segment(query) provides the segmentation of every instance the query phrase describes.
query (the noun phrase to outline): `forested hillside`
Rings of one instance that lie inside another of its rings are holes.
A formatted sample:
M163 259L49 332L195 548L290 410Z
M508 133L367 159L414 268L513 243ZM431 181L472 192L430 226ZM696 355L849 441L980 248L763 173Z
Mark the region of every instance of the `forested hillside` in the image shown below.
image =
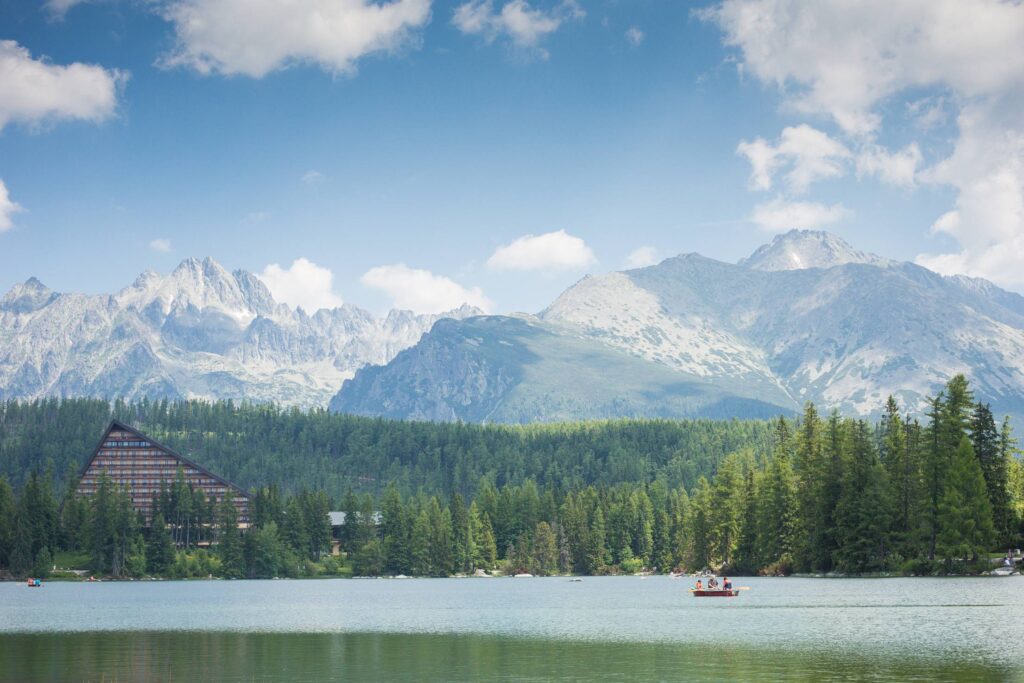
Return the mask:
M595 574L714 567L730 573L848 572L959 573L989 570L989 552L1019 545L1024 507L1024 472L1008 420L1000 424L985 403L976 403L964 376L957 376L932 400L927 423L905 417L891 398L878 425L833 415L823 419L810 402L799 419L764 422L616 422L537 427L491 427L392 422L225 404L198 403L115 405L112 411L241 481L259 483L253 503L251 529L240 535L233 505L216 505L180 478L160 494L153 524L145 530L126 492L104 480L91 498L65 496L63 509L41 464L67 480L82 459L80 445L110 417L105 404L85 401L4 406L3 467L16 475L16 491L0 475L0 572L46 574L55 550L87 553L90 569L115 576L295 576L327 573L445 575L482 569L510 572ZM347 513L341 539L344 561L328 558L330 494L343 486L347 492L333 502ZM283 496L276 482L294 491ZM196 547L211 540L215 549Z
M404 494L472 495L485 475L498 487L533 480L539 486L566 490L594 484L647 483L662 478L669 487L693 487L701 475L711 476L718 462L728 454L745 448L758 453L770 452L771 427L766 421L685 421L627 420L527 426L493 426L417 423L338 415L322 410L288 410L266 405L241 405L230 402L108 402L85 399L56 399L26 403L12 401L0 405L0 474L18 489L32 470L49 470L59 488L76 475L92 452L110 418L117 417L239 485L252 489L274 484L289 492L305 488L324 490L337 501L349 489L377 494L393 481Z

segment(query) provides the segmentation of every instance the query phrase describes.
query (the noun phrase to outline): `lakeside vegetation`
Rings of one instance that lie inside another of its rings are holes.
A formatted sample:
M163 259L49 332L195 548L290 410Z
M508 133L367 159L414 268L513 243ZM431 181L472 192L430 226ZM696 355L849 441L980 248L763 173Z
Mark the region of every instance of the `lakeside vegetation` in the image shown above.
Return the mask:
M529 428L422 425L336 417L345 426L396 432L391 452L373 439L367 449L384 449L388 469L419 440L475 436L484 444L510 440L515 465L489 472L500 448L477 458L469 440L463 459L416 457L420 488L410 491L408 478L399 478L384 489L352 487L338 499L289 483L259 487L252 503L252 529L238 532L233 505L213 505L180 479L161 494L152 526L144 530L125 493L106 481L88 501L68 494L61 509L53 492L54 476L32 469L17 494L0 478L0 568L17 575L45 575L55 551L84 552L92 570L108 576L255 577L354 574L444 576L481 569L542 575L566 573L595 574L713 568L733 574L819 572L968 573L988 569L988 553L1020 545L1024 476L1008 420L998 423L986 405L974 402L966 380L958 375L931 402L925 423L904 416L891 398L878 424L831 415L823 418L810 403L798 420L669 423L634 421ZM269 423L294 415L296 424L326 424L333 416L191 402L169 405L183 414L256 418L263 414ZM336 506L347 513L340 540L344 558L331 558L328 510ZM600 436L616 445L652 443L661 451L628 450L602 459L586 456L586 448L611 454L614 448L593 445ZM696 446L697 466L684 448L669 454L667 434ZM281 453L282 469L302 450L299 441ZM571 462L589 462L589 470L563 469ZM468 472L481 472L466 495ZM10 429L1 443L11 453ZM699 473L689 485L684 472ZM465 475L451 476L461 462Z

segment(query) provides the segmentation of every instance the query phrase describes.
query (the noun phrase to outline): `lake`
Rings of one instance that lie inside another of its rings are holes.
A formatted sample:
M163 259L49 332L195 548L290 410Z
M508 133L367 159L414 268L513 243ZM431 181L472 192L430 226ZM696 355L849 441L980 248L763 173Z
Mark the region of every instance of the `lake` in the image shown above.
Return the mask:
M597 680L620 681L701 680L1024 680L1024 577L944 579L738 579L752 589L733 599L695 599L686 592L691 581L664 577L608 577L572 582L564 578L543 579L231 581L95 583L51 583L36 591L15 583L0 583L0 677L5 681L227 680L231 681L422 680Z

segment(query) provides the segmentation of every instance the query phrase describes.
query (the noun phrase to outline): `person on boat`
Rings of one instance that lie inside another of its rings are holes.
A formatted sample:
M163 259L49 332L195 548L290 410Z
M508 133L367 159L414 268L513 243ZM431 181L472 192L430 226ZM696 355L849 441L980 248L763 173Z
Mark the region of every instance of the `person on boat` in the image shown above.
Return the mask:
M37 578L37 579L34 580L34 585L35 587L39 587L42 585L41 581L42 580Z
M696 583L695 590L699 591L703 590L703 586L702 582L699 578Z
M731 590L732 588L732 583L727 577L723 577L723 588L726 590Z
M708 588L713 590L717 588L718 586L718 582L716 578L712 576L709 580L708 583Z

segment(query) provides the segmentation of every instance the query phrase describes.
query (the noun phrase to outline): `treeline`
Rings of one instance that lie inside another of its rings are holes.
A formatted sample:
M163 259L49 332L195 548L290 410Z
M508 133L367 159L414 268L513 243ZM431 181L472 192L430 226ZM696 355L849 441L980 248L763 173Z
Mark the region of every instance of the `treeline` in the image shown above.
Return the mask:
M997 424L988 406L974 402L965 377L957 375L931 403L927 423L903 416L893 398L887 402L882 420L875 425L833 414L824 420L810 403L798 420L777 419L770 451L740 450L725 457L712 478L701 476L693 488L671 487L665 480L573 489L539 489L533 482L497 489L485 478L468 507L459 494L447 504L435 497L415 496L404 500L396 489L389 490L380 503L380 525L366 523L373 503L367 496L358 508L351 496L347 500L347 519L358 520L343 541L358 573L445 575L498 565L510 572L596 574L625 571L715 568L735 574L810 572L873 572L928 573L970 571L988 567L988 552L1020 544L1024 475L1008 421Z
M241 578L264 578L335 573L342 567L329 558L331 535L328 498L323 492L304 492L283 498L275 488L261 490L254 499L252 529L239 530L237 511L231 500L218 503L207 499L201 489L191 489L180 472L175 482L159 493L150 525L133 507L129 493L103 475L94 494L80 497L69 488L61 507L53 493L49 477L32 473L19 495L0 477L0 575L47 578L60 556L76 559L75 569L85 568L98 575L125 578L149 576L176 578L208 577Z
M410 493L397 481L378 494L351 486L340 499L304 490L288 496L275 486L259 487L252 502L250 529L239 532L233 505L213 505L180 478L161 493L149 530L132 510L126 493L106 481L89 499L68 495L59 511L49 475L31 472L18 495L0 477L0 569L41 574L55 550L85 552L95 571L113 575L264 577L347 573L434 576L498 569L508 572L593 574L714 568L734 574L810 572L866 572L933 573L973 571L987 567L988 553L1020 545L1024 507L1024 473L1008 421L997 422L986 404L974 402L967 381L958 375L932 400L926 421L904 416L891 398L879 423L820 415L811 403L796 420L781 418L766 425L768 438L730 451L709 476L699 475L690 487L673 481L667 470L654 468L652 476L621 482L544 483L530 478L499 483L493 474L482 474L471 492L421 489ZM606 423L560 428L563 440L590 443L589 431L604 435L627 426ZM346 514L339 538L344 559L331 558L328 510L340 508ZM660 430L660 423L634 423L634 428ZM544 445L551 434L537 429L533 436ZM532 431L509 429L519 439ZM525 445L521 458L534 458Z
M112 417L134 426L222 476L251 490L274 484L289 492L321 488L337 500L349 490L380 495L390 483L407 495L422 491L448 498L456 492L470 497L483 477L498 485L522 485L528 478L539 486L569 490L591 484L609 486L626 482L650 483L660 478L673 487L692 487L701 475L710 476L724 455L743 448L764 449L770 445L771 428L765 421L659 420L626 420L523 426L416 423L340 415L321 410L287 410L271 405L236 404L232 402L170 401L108 402L90 399L49 399L31 402L0 402L0 474L19 489L31 471L50 471L59 490L78 475Z

